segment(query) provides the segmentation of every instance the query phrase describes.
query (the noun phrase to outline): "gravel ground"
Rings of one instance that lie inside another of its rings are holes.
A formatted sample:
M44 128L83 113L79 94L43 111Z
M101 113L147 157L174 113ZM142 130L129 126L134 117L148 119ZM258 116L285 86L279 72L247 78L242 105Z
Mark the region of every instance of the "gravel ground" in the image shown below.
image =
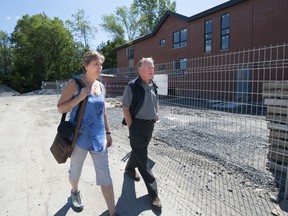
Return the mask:
M157 179L159 195L164 204L162 214L156 213L151 210L143 181L134 185L123 174L128 154L130 150L127 127L122 126L121 122L123 117L121 103L116 99L107 99L107 108L114 145L110 150L111 174L113 175L117 205L122 216L134 216L138 215L149 216L153 215L174 216L234 216L255 216L284 215L288 213L278 209L279 205L270 201L269 194L275 190L273 178L265 168L267 149L267 132L265 120L261 117L253 118L249 116L210 111L161 106L160 113L161 122L155 124L155 130L149 148L149 157L153 172ZM88 160L85 167L86 171L81 182L81 187L87 202L86 211L79 214L67 208L65 191L70 189L67 183L67 164L59 166L51 156L49 150L60 116L56 109L57 95L1 97L1 136L7 145L0 145L1 150L0 157L2 164L0 168L2 175L0 181L0 215L53 215L57 212L67 212L61 215L96 215L95 211L104 213L100 216L105 216L103 201L100 195L95 197L95 193L101 193L94 185L94 177L91 172L92 162ZM276 208L279 213L275 215Z
M171 107L167 106L161 106L161 121L156 125L153 137L155 141L163 143L176 149L180 149L206 158L234 171L236 174L240 173L244 175L256 184L258 184L264 187L270 188L273 180L271 173L266 170L267 154L268 149L267 134L267 123L264 116L250 116L213 111ZM109 114L113 125L119 124L119 122L114 122L115 116L123 115L118 114L119 110L110 109ZM116 107L121 107L121 103L116 103Z
M149 149L150 158L158 164L154 169L161 183L171 180L174 185L164 184L160 185L161 190L175 197L173 205L179 206L179 215L271 215L275 205L270 200L270 196L277 191L272 174L266 170L267 154L267 127L264 116L256 117L213 111L198 110L161 106L160 111L161 121L155 125L155 131ZM108 108L109 118L119 140L125 134L127 129L121 125L122 113L119 103L112 102L112 107ZM184 199L188 203L177 203L177 197Z
M193 109L162 107L161 108L165 114L162 119L161 126L156 132L155 135L158 139L176 148L181 148L199 155L203 156L224 166L238 173L245 174L246 177L251 179L257 184L270 187L272 179L271 173L266 170L268 144L267 139L267 124L264 116L248 116L208 110L197 110Z

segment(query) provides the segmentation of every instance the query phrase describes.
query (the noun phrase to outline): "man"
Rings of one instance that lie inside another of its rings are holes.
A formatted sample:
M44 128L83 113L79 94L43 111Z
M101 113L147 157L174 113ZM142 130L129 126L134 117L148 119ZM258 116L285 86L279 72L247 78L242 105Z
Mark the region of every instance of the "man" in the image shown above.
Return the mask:
M151 198L153 207L159 210L163 207L158 196L157 185L156 180L152 172L148 162L148 150L147 152L148 145L151 139L154 127L154 123L159 119L158 114L158 108L157 87L153 81L154 73L154 60L150 57L148 58L142 58L137 64L139 76L137 78L129 82L124 91L122 104L123 106L124 117L129 130L130 145L132 149L130 157L125 168L125 172L136 181L140 181L140 177L135 168L137 167L144 181L149 194Z

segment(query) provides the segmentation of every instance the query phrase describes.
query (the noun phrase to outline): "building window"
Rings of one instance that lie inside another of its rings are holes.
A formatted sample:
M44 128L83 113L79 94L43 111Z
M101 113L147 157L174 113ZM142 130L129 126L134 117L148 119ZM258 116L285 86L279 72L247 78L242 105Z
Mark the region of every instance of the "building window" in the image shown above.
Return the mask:
M178 48L183 47L187 45L187 29L185 29L187 28L183 29L179 31L173 33L173 48Z
M205 46L205 53L213 51L212 50L212 20L210 19L211 20L207 20L205 23L205 40L204 38Z
M188 65L188 63L187 58L179 58L181 59L177 59L173 61L173 75L184 75L185 71L186 72Z
M221 50L228 49L230 48L230 16L227 12L227 14L222 15L221 24Z
M134 67L129 67L128 70L128 76L130 77L134 77Z
M130 47L126 48L126 55L128 58L128 60L134 59L134 48L133 47Z
M161 64L160 66L159 64L159 71L163 71L161 72L165 71L165 64Z
M159 46L162 47L166 46L165 45L165 41L166 43L165 39L161 39L159 42Z

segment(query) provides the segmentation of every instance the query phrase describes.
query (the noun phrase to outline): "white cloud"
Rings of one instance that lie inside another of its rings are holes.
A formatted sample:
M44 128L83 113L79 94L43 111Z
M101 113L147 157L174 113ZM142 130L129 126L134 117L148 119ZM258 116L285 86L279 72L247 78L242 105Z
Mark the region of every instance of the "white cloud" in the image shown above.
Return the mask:
M8 20L8 21L12 18L8 16L7 18L6 16L6 20Z
M19 20L20 18L21 17L17 16L16 15L15 20Z

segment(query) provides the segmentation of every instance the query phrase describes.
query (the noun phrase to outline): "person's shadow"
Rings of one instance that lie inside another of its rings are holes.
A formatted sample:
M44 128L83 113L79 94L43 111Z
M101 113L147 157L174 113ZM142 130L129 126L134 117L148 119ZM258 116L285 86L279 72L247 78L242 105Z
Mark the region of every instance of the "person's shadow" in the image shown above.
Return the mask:
M70 208L71 208L76 212L80 212L84 209L82 208L76 208L72 205L72 201L70 196L68 199L67 197L67 203L53 215L56 216L66 216L66 215Z
M123 174L123 180L122 191L116 205L117 212L122 216L135 216L140 214L144 211L148 210L152 210L155 215L161 215L161 210L154 210L151 205L151 200L148 194L138 198L136 197L135 186L135 182L131 177L124 173ZM78 209L74 207L73 208L71 197L69 197L66 204L53 215L56 216L66 216L70 208L71 208L76 212L80 212L84 209ZM100 216L108 216L109 214L108 210L99 215ZM149 163L152 169L155 163L153 161L149 159ZM128 157L129 159L129 154L128 154L123 158L122 162L123 161L127 160Z
M136 196L135 187L137 184L135 185L135 181L129 176L125 173L123 173L123 179L122 192L117 202L116 207L117 210L120 215L130 216L134 216L139 215L144 211L148 210L152 210L155 215L161 215L161 210L159 211L154 210L151 205L151 200L149 195L148 194L138 198ZM155 163L149 159L149 163L152 169ZM143 179L140 180L143 181Z

